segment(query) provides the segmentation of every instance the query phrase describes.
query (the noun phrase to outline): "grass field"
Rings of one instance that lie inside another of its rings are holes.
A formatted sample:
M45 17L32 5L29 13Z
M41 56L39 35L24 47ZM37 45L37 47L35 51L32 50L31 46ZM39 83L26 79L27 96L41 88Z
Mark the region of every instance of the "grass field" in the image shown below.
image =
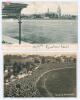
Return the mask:
M45 96L49 97L47 96L51 97L49 96L53 97L51 96L56 97L64 97L62 96L67 97L76 96L75 89L76 91L76 72L75 68L64 68L66 69L54 70L49 72L43 75L39 80L37 84L37 88L39 89L40 93L43 97Z

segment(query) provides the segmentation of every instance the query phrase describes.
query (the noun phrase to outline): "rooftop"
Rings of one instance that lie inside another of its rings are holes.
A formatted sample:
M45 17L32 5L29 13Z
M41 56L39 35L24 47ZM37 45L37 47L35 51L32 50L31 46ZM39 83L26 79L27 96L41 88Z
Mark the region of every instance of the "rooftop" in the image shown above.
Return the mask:
M5 14L9 14L7 15L12 14L16 13L14 14L20 14L21 10L26 7L28 6L28 4L16 3L9 3L3 2L2 5L3 6L2 11L3 16Z

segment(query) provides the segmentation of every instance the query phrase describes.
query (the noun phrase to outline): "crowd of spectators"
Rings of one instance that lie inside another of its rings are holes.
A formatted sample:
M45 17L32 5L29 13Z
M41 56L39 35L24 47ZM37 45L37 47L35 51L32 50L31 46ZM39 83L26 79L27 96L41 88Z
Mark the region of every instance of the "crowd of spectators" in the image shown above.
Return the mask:
M23 56L12 55L14 56L10 55L6 55L5 57L4 55L4 63L5 61L4 66L4 96L11 97L9 96L14 97L35 97L40 96L40 94L37 88L36 89L36 84L35 86L37 78L43 73L49 70L53 69L53 68L58 66L58 67L62 66L63 67L68 66L72 66L70 65L75 63L76 65L76 57L74 56L56 56L58 57L54 56L55 57L51 56L47 56L31 55L25 57ZM20 79L18 79L18 75L22 74L23 75L24 73L28 75L27 76ZM25 62L21 62L22 59L26 59ZM18 60L16 59L20 59L20 61ZM31 71L31 75L30 73ZM15 59L17 60L14 60Z

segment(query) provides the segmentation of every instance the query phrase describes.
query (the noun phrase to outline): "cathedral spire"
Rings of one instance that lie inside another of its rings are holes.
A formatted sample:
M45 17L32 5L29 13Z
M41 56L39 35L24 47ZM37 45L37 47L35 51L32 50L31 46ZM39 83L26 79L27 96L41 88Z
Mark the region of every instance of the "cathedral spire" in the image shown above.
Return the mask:
M61 8L62 7L58 6L57 11L58 16L60 19L61 15Z

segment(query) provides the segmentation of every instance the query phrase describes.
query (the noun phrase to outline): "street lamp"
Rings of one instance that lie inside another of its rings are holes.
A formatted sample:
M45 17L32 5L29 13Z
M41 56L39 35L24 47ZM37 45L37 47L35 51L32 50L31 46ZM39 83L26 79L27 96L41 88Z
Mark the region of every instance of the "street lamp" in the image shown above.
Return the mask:
M26 7L28 6L28 4L14 3L9 3L3 2L2 5L3 3L2 14L7 16L8 17L15 18L13 17L18 17L19 29L19 44L21 44L21 22L22 24L21 19L21 10Z
M21 14L20 14L18 19L19 27L19 44L21 44L21 22L22 24L21 19Z

